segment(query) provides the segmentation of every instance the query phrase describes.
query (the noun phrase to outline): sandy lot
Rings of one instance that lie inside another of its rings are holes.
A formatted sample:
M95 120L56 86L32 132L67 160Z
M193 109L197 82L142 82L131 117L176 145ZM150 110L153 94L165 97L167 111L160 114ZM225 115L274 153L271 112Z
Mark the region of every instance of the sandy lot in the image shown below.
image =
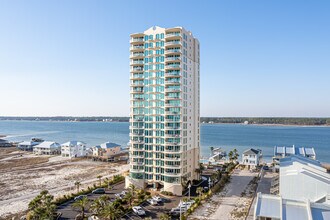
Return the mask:
M36 156L30 153L19 151L13 148L0 148L0 217L4 217L9 214L26 210L29 201L37 195L41 190L46 189L56 196L64 194L75 190L74 182L79 180L82 184L81 189L98 182L97 176L102 175L103 177L110 176L124 172L128 169L128 165L112 163L97 162L84 159L76 159L72 160L58 156Z

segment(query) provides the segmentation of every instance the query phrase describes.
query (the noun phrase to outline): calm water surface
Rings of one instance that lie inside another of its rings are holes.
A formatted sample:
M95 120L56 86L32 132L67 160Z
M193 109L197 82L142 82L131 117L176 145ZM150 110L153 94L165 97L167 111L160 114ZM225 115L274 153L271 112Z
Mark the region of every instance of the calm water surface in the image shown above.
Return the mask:
M220 147L228 151L236 147L240 153L245 149L251 147L259 148L263 150L264 158L269 161L273 154L273 148L275 145L282 146L284 145L289 146L293 145L300 146L314 147L316 151L318 160L330 163L330 127L311 127L289 126L262 126L250 125L228 124L202 124L201 129L201 152L204 157L210 154L209 146ZM70 140L80 140L86 142L89 147L98 144L108 141L117 143L126 146L129 139L129 123L121 122L55 122L33 121L0 121L0 134L8 135L8 140L15 141L19 141L28 140L33 137L37 137L56 142L63 143Z

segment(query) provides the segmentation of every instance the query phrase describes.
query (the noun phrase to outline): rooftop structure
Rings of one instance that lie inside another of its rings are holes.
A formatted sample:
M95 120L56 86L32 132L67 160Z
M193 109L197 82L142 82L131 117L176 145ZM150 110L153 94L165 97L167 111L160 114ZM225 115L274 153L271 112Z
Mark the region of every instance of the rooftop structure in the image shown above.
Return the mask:
M183 190L181 181L190 181L200 178L198 171L200 151L200 123L199 68L200 61L199 42L191 33L182 27L164 28L154 26L143 32L131 34L130 45L130 130L130 175L126 179L126 187L133 184L141 188L149 186L160 190L169 191L177 195L181 195Z
M304 157L295 155L290 157L281 159L280 161L279 192L282 197L286 199L298 200L302 199L306 200L307 199L313 202L322 202L330 204L330 175L325 168L323 168L320 162Z
M267 219L274 220L320 220L326 220L330 219L330 207L329 205L311 202L308 200L301 200L299 201L295 200L291 200L285 199L278 195L274 195L264 194L258 193L257 198L254 214L254 220L263 220Z
M315 151L313 147L296 147L294 146L290 147L282 146L284 147L275 146L274 149L274 158L282 158L294 155L298 155L313 159L316 159L316 155Z

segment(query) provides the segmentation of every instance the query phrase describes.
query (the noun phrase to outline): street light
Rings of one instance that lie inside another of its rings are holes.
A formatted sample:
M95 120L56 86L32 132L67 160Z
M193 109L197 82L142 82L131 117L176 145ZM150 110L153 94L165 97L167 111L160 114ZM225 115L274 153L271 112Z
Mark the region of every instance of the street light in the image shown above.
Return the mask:
M182 200L180 198L180 205L179 203L180 207L180 220L182 219L182 213L181 209L182 205Z
M190 199L190 194L191 188L191 184L190 182L188 186L189 192L189 201Z
M208 179L209 191L211 187L211 178Z

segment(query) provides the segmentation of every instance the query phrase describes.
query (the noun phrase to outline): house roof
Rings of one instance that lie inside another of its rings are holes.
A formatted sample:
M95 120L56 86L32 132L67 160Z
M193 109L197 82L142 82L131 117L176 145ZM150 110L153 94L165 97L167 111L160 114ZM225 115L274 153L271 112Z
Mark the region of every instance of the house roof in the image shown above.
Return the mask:
M45 141L33 147L36 148L59 148L60 146L60 144L55 142L47 141Z
M8 141L3 139L0 139L0 143L8 143Z
M30 145L28 146L33 145L32 142L33 141L24 141L17 144L20 145Z
M275 146L274 149L274 155L282 154L289 155L294 155L311 156L316 156L316 155L315 151L313 147L305 147L285 146Z
M255 213L256 216L265 217L276 218L285 220L298 219L324 220L325 220L330 218L330 207L326 204L314 203L307 201L299 201L283 199L281 196L277 195L264 194L258 193L256 206ZM311 213L311 218L309 217L309 213Z
M103 148L104 149L109 148L120 147L120 145L115 143L108 142L104 142L106 143L102 143L101 145L94 146L98 148Z
M81 145L85 145L87 144L81 141L70 141L65 143L64 143L60 146L74 146Z
M262 151L260 150L251 148L249 149L244 151L243 154L258 154Z

